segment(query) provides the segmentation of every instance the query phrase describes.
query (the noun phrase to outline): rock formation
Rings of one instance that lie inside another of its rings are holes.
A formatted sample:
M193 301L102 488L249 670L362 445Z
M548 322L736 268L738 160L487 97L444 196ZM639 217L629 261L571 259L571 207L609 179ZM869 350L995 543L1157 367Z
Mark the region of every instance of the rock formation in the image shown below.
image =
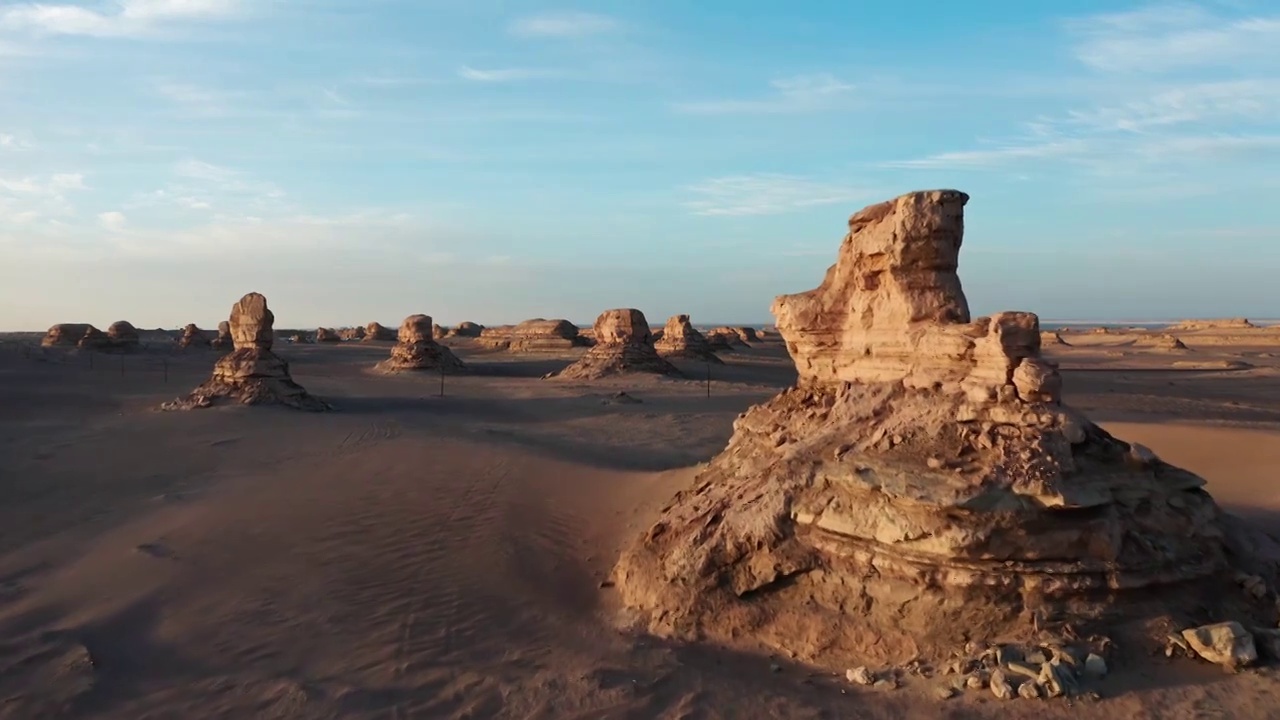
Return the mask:
M447 336L464 337L479 337L485 328L484 326L470 321L463 321L449 331Z
M77 348L82 350L101 351L106 351L112 349L112 343L110 338L107 334L93 326L89 325L82 336L77 343Z
M53 325L42 339L41 343L42 347L51 347L60 346L75 347L79 342L93 326L87 323L62 323Z
M1039 322L1035 314L1009 311L972 320L956 271L967 195L943 189L904 195L853 214L836 262L816 290L776 298L772 310L799 375L798 385L738 416L729 445L662 511L658 520L623 553L613 573L623 602L654 633L687 638L745 639L782 649L796 659L845 668L863 661L943 660L970 641L1008 641L1118 627L1110 621L1181 618L1205 608L1219 614L1276 612L1222 590L1230 585L1229 565L1245 563L1252 543L1263 543L1218 509L1199 478L1109 434L1060 402L1057 368L1040 357ZM1274 584L1275 567L1267 564L1265 576Z
M435 342L433 335L433 324L431 316L420 314L407 317L400 326L396 345L392 348L390 358L378 364L377 369L386 372L421 370L442 370L446 372L457 372L464 369L463 363L454 355L450 349Z
M314 335L316 343L336 343L341 342L341 338L335 330L328 328L320 327L315 331Z
M109 326L107 333L110 348L119 351L129 351L136 350L140 343L139 331L130 323L126 321L116 321Z
M217 330L217 335L211 342L211 346L215 349L227 351L234 348L234 342L231 334L230 323L227 321L220 321Z
M742 335L735 328L727 327L718 327L708 331L705 335L706 340L713 351L731 351L748 346Z
M484 328L480 334L481 344L492 349L502 349L517 353L560 352L571 350L584 344L579 335L579 329L567 320L559 319L548 320L539 318L524 321L513 327Z
M366 335L366 328L362 327L346 327L338 330L338 335L341 340L346 341L358 341L363 340Z
M1258 328L1246 318L1239 317L1235 318L1215 319L1196 319L1182 320L1167 329L1176 331L1228 329L1238 330L1243 329L1253 329Z
M233 306L228 324L230 337L234 349L215 363L212 377L185 398L163 405L164 409L187 409L195 407L207 407L222 400L231 400L245 405L276 404L309 411L321 411L331 409L326 403L309 394L291 378L287 362L272 352L274 315L267 306L266 298L259 293L248 293Z
M371 322L366 326L363 342L386 341L394 341L398 338L396 331L386 327L377 322Z
M610 375L626 373L652 373L679 376L681 372L659 355L653 345L648 324L642 312L635 309L615 309L606 311L599 316L593 326L596 343L587 353L573 364L550 376L571 379L594 379Z
M449 328L433 323L431 329L431 337L435 340L443 339L448 336Z
M185 349L208 349L212 346L210 340L207 336L199 327L194 324L187 324L183 329L182 334L178 341L178 347Z
M1042 346L1053 345L1069 347L1072 345L1064 340L1059 332L1053 332L1045 331L1040 333L1041 343Z
M658 354L664 357L682 357L717 364L723 364L722 360L715 355L705 337L691 325L688 315L675 315L669 319L663 329L661 338L653 343Z
M1157 336L1141 338L1138 344L1142 347L1165 351L1176 352L1190 351L1189 349L1178 337L1168 334L1162 334Z

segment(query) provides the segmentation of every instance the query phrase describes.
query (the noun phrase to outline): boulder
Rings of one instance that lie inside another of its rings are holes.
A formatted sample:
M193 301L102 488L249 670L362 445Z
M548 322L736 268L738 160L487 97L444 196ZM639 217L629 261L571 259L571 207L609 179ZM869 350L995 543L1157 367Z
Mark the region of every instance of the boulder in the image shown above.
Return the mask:
M79 342L93 326L87 323L61 323L51 326L40 343L44 347L53 347L58 346L75 347Z
M448 331L448 336L457 337L479 337L485 328L484 326L470 321L464 321Z
M1129 446L1061 402L1058 369L1041 356L1039 319L1030 312L1004 312L972 319L957 273L967 195L952 189L910 193L853 214L835 263L815 290L776 298L771 311L799 374L797 385L738 416L730 441L623 551L612 575L622 602L645 629L662 636L762 644L799 661L837 667L920 659L942 663L973 637L999 637L1013 643L1039 640L1067 620L1082 633L1137 627L1156 617L1191 617L1203 608L1250 613L1239 594L1221 593L1234 563L1263 563L1266 554L1227 549L1272 542L1222 513L1196 475L1155 458L1137 459Z
M396 331L386 327L377 322L371 322L366 326L363 340L364 342L385 341L394 341L398 338Z
M435 342L433 331L434 323L429 315L418 314L407 317L400 326L396 345L392 347L390 357L377 365L377 369L384 372L393 372L423 370L434 370L448 372L458 372L465 369L463 363L454 355L450 349Z
M315 331L314 335L316 343L340 343L342 339L335 330L328 328L320 327Z
M606 311L599 316L593 326L596 343L585 355L568 367L549 376L568 379L590 380L611 375L631 373L647 373L680 376L680 371L659 355L652 342L649 326L642 312L635 309L615 309Z
M207 336L199 327L194 324L187 324L183 329L181 336L178 341L178 347L185 349L208 349L212 346L210 340Z
M1218 664L1232 670L1256 663L1258 656L1253 635L1237 622L1232 621L1185 629L1181 634L1192 650L1202 658L1212 663Z
M580 337L578 328L566 320L537 318L524 321L515 326L484 328L479 335L481 344L491 349L508 350L515 353L563 352L583 346L584 342Z
M233 350L216 361L212 377L185 398L163 405L166 410L206 407L225 401L231 401L246 405L281 405L292 408L313 411L330 410L329 405L308 393L290 377L288 363L272 352L274 315L267 306L266 298L258 293L248 293L233 306L228 324L228 334L234 345Z
M717 364L723 364L722 360L713 352L705 337L691 325L689 315L675 315L670 318L662 330L661 338L655 341L654 346L660 356L667 357L682 357Z
M223 350L230 350L234 348L234 340L231 335L230 324L228 321L222 321L218 323L217 336L211 341L211 345L214 349Z

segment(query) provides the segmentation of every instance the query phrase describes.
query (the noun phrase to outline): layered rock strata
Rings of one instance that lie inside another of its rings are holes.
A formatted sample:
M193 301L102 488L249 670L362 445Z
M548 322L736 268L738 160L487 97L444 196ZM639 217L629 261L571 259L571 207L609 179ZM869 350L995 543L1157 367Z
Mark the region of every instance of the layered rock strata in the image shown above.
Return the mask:
M208 349L212 346L210 340L207 336L199 327L194 324L188 324L184 327L177 344L181 349Z
M479 337L485 328L484 326L470 321L464 321L448 331L448 336L453 337Z
M232 307L227 333L234 350L217 360L211 378L192 392L188 397L165 405L164 409L184 409L209 406L224 401L232 401L247 405L281 405L302 410L321 411L330 409L327 403L311 395L291 378L287 362L272 352L274 315L268 307L265 297L257 293L248 293Z
M698 360L715 364L723 364L722 360L713 352L710 345L702 334L692 326L688 315L675 315L669 319L661 332L661 337L654 342L655 349L662 357L680 357Z
M535 318L521 322L517 325L482 329L479 336L481 344L492 349L508 350L517 353L562 352L572 350L585 344L580 336L578 328L567 320Z
M433 322L430 316L418 314L407 317L400 326L396 345L392 347L390 357L377 365L377 369L386 372L392 372L422 370L442 370L446 372L458 372L463 370L465 366L452 352L449 348L436 343L433 336Z
M760 641L801 659L835 666L867 658L901 663L914 656L941 659L971 640L1016 639L1124 619L1144 619L1214 608L1214 612L1244 612L1221 586L1230 563L1248 563L1245 550L1255 540L1218 509L1198 476L1163 462L1143 447L1120 441L1061 403L1058 370L1040 356L1040 328L1035 314L1010 311L972 320L956 271L967 195L947 190L911 193L858 211L822 285L808 292L778 297L771 308L799 374L798 385L738 417L730 443L622 554L614 574L624 602L647 629L668 636Z
M659 355L653 344L648 323L641 311L634 309L615 309L606 311L599 316L593 325L595 345L572 365L550 376L571 379L594 379L611 375L631 373L647 373L677 376L682 375L678 369Z

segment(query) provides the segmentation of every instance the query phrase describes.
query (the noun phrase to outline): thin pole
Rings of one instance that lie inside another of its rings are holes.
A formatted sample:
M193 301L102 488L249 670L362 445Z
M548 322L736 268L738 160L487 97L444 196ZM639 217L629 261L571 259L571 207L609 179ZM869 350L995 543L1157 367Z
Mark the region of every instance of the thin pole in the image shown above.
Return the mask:
M709 398L711 397L711 370L709 361L705 362L706 374L706 397Z

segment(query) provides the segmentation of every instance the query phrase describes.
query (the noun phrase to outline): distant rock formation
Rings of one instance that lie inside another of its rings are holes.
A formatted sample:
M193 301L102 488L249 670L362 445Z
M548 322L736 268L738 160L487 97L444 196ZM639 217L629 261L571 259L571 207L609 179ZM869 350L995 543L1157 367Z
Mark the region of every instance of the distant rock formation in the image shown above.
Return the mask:
M311 411L331 410L328 404L308 393L291 378L287 362L272 352L274 316L268 307L265 297L257 293L248 293L232 307L228 333L235 348L215 363L212 377L186 397L164 405L163 409L186 409L211 406L225 399L247 405L271 404Z
M681 375L680 371L659 355L653 345L648 323L641 311L634 309L615 309L606 311L599 316L593 326L596 343L584 356L568 367L547 377L587 380L613 375L628 373L650 373L677 376Z
M613 574L622 600L652 633L683 638L760 642L800 661L844 669L862 663L945 662L970 643L1043 641L1138 627L1158 618L1265 616L1274 625L1275 606L1231 593L1233 570L1262 570L1273 584L1277 568L1251 547L1276 546L1223 514L1204 490L1205 480L1160 460L1147 449L1116 439L1061 402L1057 367L1041 357L1038 317L1013 311L972 319L956 272L967 194L942 190L911 193L853 214L836 263L816 290L776 298L772 310L799 375L798 384L738 417L730 443L622 554Z
M42 347L54 347L58 346L75 347L86 335L91 329L96 330L90 323L61 323L51 326L41 342Z
M370 322L366 327L363 342L386 341L394 341L398 338L396 331L377 322Z
M93 326L89 324L84 334L77 343L77 348L82 350L97 351L105 352L111 349L112 345L111 339L107 334Z
M744 333L740 333L738 328L724 326L711 329L704 335L712 351L732 351L744 347L749 347Z
M534 318L524 321L513 327L507 326L482 329L480 336L481 344L492 349L502 349L517 353L562 352L572 350L584 344L579 335L579 329L567 320Z
M459 372L465 368L464 364L454 355L450 349L435 342L432 319L429 315L417 314L406 318L400 326L396 345L392 347L390 358L379 363L376 368L384 372L393 372L423 370L442 370L446 372Z
M1047 332L1041 332L1040 337L1042 346L1048 346L1055 345L1067 347L1071 347L1071 344L1065 341L1062 337L1060 333L1055 331L1051 332L1045 331Z
M234 349L234 341L231 334L230 323L224 320L219 322L217 329L217 335L211 342L211 347L218 350L226 351Z
M110 349L118 351L130 351L137 350L140 345L139 331L129 322L121 320L113 323L109 326L107 333Z
M1238 317L1236 318L1214 319L1186 319L1169 326L1168 330L1177 331L1228 329L1237 330L1258 328L1246 318Z
M1163 334L1156 336L1143 337L1138 343L1142 346L1153 349L1176 352L1189 351L1189 348L1182 342L1180 338L1170 334Z
M357 326L358 327L348 327L340 328L337 333L341 341L358 341L363 340L366 335L366 328Z
M456 337L479 337L485 328L484 326L470 321L463 321L449 331L447 336Z
M692 326L688 315L673 315L667 322L663 329L661 338L653 343L659 355L666 357L682 357L717 364L723 364L722 360L715 355L705 337Z
M199 327L194 324L187 324L183 329L181 336L178 341L178 347L184 349L208 349L212 346L210 340L207 336Z
M335 330L328 328L320 327L314 332L315 343L340 343L342 339Z

